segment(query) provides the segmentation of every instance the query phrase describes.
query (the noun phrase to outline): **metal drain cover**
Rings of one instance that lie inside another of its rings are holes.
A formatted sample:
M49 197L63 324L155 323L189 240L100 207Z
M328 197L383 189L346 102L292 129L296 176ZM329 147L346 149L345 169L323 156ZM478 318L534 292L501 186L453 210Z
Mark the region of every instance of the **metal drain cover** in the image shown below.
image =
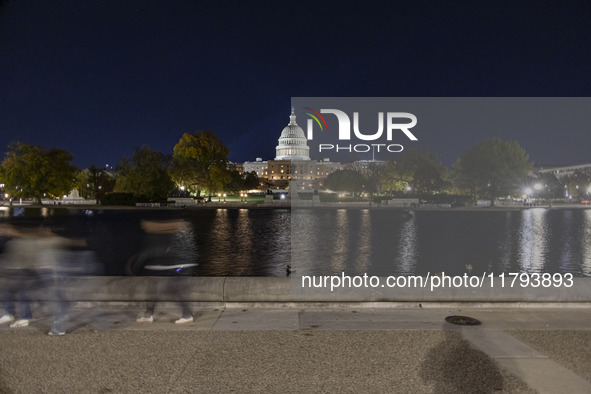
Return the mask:
M474 318L469 317L465 316L457 316L453 315L455 316L449 316L444 319L449 323L457 325L464 325L468 326L479 325L482 323L480 321Z

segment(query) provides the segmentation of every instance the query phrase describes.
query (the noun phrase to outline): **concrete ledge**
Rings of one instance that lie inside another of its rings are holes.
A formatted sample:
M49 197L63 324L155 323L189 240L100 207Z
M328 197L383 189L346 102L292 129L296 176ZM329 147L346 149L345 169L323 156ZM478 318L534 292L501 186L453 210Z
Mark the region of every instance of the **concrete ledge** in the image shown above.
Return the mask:
M274 303L278 304L327 302L334 303L368 303L374 305L393 303L468 303L491 304L506 303L539 304L574 303L587 304L591 303L591 278L575 278L572 288L543 288L501 287L497 281L479 288L439 288L432 291L428 288L339 288L332 292L327 288L303 288L291 285L298 283L296 278L256 277L119 277L97 276L72 276L58 279L59 287L69 300L81 302L139 302L149 300L164 302L179 302L179 297L174 290L180 288L187 289L181 296L183 301L192 302L237 303ZM56 299L56 294L50 286L31 290L31 298L40 301ZM2 289L8 283L0 283Z
M294 301L291 290L291 278L261 277L229 277L225 278L224 295L223 301L228 302L285 302Z

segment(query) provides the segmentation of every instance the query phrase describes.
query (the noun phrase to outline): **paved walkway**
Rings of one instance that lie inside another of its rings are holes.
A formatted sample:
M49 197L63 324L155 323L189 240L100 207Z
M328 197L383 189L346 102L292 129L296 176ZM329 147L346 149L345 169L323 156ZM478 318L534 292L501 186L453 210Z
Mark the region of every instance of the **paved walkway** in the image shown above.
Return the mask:
M118 393L139 392L161 393L192 392L383 392L465 393L490 392L591 393L591 310L577 308L551 309L469 309L422 308L356 309L352 307L344 309L201 308L196 310L196 322L184 325L174 325L176 308L158 308L154 323L136 323L137 309L92 308L72 310L67 336L48 337L49 318L37 310L38 319L28 327L15 329L0 325L0 393L60 392ZM454 326L444 321L448 315L462 315L480 319L483 325L471 327Z

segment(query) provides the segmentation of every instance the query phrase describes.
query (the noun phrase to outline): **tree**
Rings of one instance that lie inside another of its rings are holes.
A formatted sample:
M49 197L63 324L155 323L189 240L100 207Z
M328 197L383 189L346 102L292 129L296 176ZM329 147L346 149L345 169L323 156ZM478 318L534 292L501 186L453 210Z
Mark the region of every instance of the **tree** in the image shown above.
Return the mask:
M41 197L59 197L69 193L74 186L77 168L69 163L74 159L68 151L53 148L47 151L42 147L18 142L10 146L1 165L3 181L5 189L10 196L22 198L33 197L36 204L41 204Z
M88 168L80 171L77 177L77 182L79 194L84 198L97 199L97 201L101 201L105 194L113 191L115 183L114 177L103 168L97 168L94 164Z
M492 206L496 197L509 194L521 189L529 172L533 167L533 163L529 162L529 157L516 141L505 141L495 138L477 144L469 149L454 165L454 182L458 188L469 189L474 199L479 195L489 197Z
M386 190L395 192L399 191L403 191L409 188L417 195L422 197L426 197L440 191L445 188L446 169L436 156L431 152L424 150L417 150L411 149L402 154L395 162L388 162L384 168L380 178L380 185Z
M236 193L244 190L244 180L242 174L234 167L230 169L230 182L224 185L224 191L231 193Z
M566 187L567 192L569 196L572 196L576 199L589 199L589 190L591 187L591 171L587 170L576 170L575 172L569 175L563 180ZM563 193L565 189L562 189Z
M325 186L329 189L334 191L338 191L349 192L356 194L355 195L363 190L366 180L364 176L358 172L353 170L346 169L342 170L338 170L328 175L325 182Z
M388 161L384 167L382 174L378 177L379 186L382 191L391 192L396 192L405 190L408 187L410 187L410 177L399 169L395 161Z
M242 190L249 190L258 189L260 186L260 180L256 172L255 171L251 171L244 174L244 189Z
M123 157L117 167L116 172L117 176L114 191L118 192L131 193L139 200L143 200L149 202L154 202L165 201L175 187L174 182L169 174L169 170L170 158L163 154L145 145L135 150L131 160L125 157Z
M370 191L371 194L376 193L380 195L382 191L385 182L384 181L387 171L387 164L385 165L381 163L370 163L367 167L366 173L365 173L367 181L366 190Z
M241 174L238 170L235 165L230 165L230 181L224 187L224 191L232 193L237 193L243 191L259 188L260 182L256 172L253 171Z
M408 183L412 190L420 197L426 197L442 190L445 186L446 169L434 153L424 150L414 150L409 150L402 154L397 162L397 167L401 174L405 174Z
M220 192L225 185L231 181L230 171L228 169L228 162L227 157L229 153L229 149L219 140L213 132L207 131L200 131L193 133L185 133L174 147L173 162L171 170L171 174L173 178L179 186L184 186L187 190L196 193L199 198L202 190L207 190L210 197L212 193Z

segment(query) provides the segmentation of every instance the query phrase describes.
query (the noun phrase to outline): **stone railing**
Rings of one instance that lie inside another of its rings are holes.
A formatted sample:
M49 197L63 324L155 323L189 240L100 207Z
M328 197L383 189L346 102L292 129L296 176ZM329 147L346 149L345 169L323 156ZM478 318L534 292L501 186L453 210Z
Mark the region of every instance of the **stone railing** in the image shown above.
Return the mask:
M182 297L186 302L243 303L338 302L371 302L375 303L396 302L480 302L493 303L497 302L554 303L591 303L591 278L574 278L572 287L549 288L539 287L509 287L506 278L503 288L500 280L495 279L492 287L488 279L482 287L474 288L443 288L431 289L427 286L423 287L395 288L382 287L372 288L339 288L332 291L328 288L302 288L298 278L254 277L130 277L80 276L62 278L59 283L68 300L84 302L138 302L149 300L168 302L178 301L178 297L168 292L171 287L170 281L174 281L173 286L188 289ZM31 298L37 300L55 300L54 293L44 287L31 292ZM384 284L385 278L381 278Z

